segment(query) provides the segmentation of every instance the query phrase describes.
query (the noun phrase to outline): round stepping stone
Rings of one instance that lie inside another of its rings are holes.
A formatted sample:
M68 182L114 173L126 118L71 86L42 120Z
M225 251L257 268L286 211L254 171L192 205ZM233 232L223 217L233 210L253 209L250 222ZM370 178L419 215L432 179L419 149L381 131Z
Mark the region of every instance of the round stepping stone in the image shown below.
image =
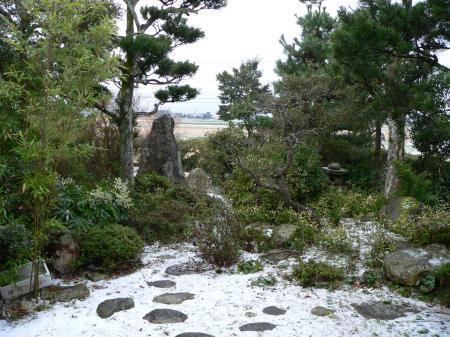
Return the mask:
M336 311L320 306L315 306L311 311L312 314L318 316L330 316Z
M161 280L157 281L147 282L147 285L150 286L160 288L171 288L176 286L176 284L174 281L166 280Z
M273 330L277 326L270 323L264 322L259 322L257 323L252 323L246 324L240 327L239 330L242 331L262 331Z
M166 274L174 276L188 275L197 273L196 272L196 271L192 269L182 265L172 265L174 266L169 266L165 271Z
M143 317L143 318L151 323L157 324L178 323L184 322L188 317L188 316L181 312L175 310L167 309L155 309L150 312Z
M389 320L393 320L398 318L407 316L407 313L415 313L418 311L405 304L399 304L397 305L381 301L377 301L373 302L358 304L352 304L356 311L365 318L368 319Z
M114 299L111 299L104 301L98 305L97 310L97 315L102 318L107 318L111 317L114 313L130 309L134 307L134 302L132 298L118 298Z
M195 332L186 332L179 335L174 336L176 337L214 337L214 336L206 334L207 333Z
M184 302L185 301L190 300L194 298L194 294L189 293L185 292L180 292L182 293L168 293L157 296L153 299L153 302L171 305L172 304L180 304Z
M274 306L270 306L263 309L263 313L270 315L278 316L279 315L284 315L287 311Z

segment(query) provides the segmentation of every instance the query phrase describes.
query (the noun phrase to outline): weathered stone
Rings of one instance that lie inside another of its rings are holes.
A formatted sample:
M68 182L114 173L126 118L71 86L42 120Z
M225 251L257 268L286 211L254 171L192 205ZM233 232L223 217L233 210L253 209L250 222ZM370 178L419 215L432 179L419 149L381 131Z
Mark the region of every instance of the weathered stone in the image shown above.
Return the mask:
M418 286L426 275L443 265L450 262L450 252L445 247L445 246L433 244L422 248L409 248L397 251L390 254L384 259L384 266L387 277L393 281L402 284L410 286Z
M213 336L208 334L195 332L186 332L188 333L183 333L176 336L177 337L215 337Z
M206 264L201 262L197 263L198 262L194 262L192 263L188 263L170 266L165 270L165 273L169 275L176 276L189 275L194 274L198 274L204 272L208 270L212 270L210 266Z
M188 317L188 316L179 311L168 309L155 309L144 316L143 318L151 323L157 324L178 323L184 322Z
M291 240L295 233L298 228L297 226L290 224L283 224L275 228L275 238L276 242L279 247L284 245L290 240Z
M172 183L179 183L184 181L184 174L180 155L174 134L174 127L175 123L173 118L167 114L156 115L153 123L151 131L142 144L141 151L138 174L153 172L167 177Z
M268 260L266 261L274 262L276 263L287 259L294 255L294 254L291 250L287 249L275 249L269 251L263 255L263 259Z
M90 293L89 290L85 284L78 284L73 286L59 286L55 285L44 288L41 291L41 296L47 300L53 301L66 302L79 299L84 299L88 297Z
M147 285L152 287L163 288L171 288L176 286L176 284L174 281L166 280L158 280L160 281L147 282Z
M252 323L246 324L240 327L239 330L242 331L263 331L272 330L277 327L276 326L276 325L269 323L264 322L260 322L258 323Z
M356 311L365 318L368 319L389 320L393 320L398 318L407 316L407 313L414 313L417 311L406 305L396 305L380 301L377 302L373 302L358 304L352 304Z
M190 172L186 178L186 182L191 189L201 192L206 193L209 189L211 184L210 183L210 179L208 175L200 168L196 168Z
M263 309L263 313L270 315L274 315L276 316L280 315L284 315L287 311L274 306L270 306Z
M50 257L49 261L52 266L57 272L63 273L68 273L73 272L75 267L75 263L79 257L80 249L79 251L79 246L73 237L72 233L64 231L54 231L49 234L49 244L47 247L47 251Z
M153 302L171 305L174 304L180 304L184 302L185 301L190 300L194 298L194 294L189 293L185 292L180 292L182 293L172 293L164 294L157 296L153 299Z
M320 306L315 306L311 311L312 314L318 316L330 316L336 311Z
M104 301L98 305L97 310L97 315L102 318L106 318L110 317L115 313L121 311L128 310L132 308L134 308L134 302L132 298L117 298L115 299L111 299Z
M89 280L93 282L96 282L104 280L109 278L109 276L110 275L98 272L97 272L93 271L95 272L87 272L85 273L85 277Z
M384 217L393 222L397 222L400 219L409 219L414 217L418 215L421 211L423 207L421 203L415 199L410 197L398 197L393 200L388 204L382 207L380 211L380 216Z

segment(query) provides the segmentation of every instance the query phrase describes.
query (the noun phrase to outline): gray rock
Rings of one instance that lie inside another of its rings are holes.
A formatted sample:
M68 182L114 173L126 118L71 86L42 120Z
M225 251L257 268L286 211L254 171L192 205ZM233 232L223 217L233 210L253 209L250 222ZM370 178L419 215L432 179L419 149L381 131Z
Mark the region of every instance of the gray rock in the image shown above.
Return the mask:
M259 322L257 323L252 323L246 324L240 327L239 330L242 331L262 331L273 330L277 326L270 323L264 322Z
M210 180L209 176L200 168L196 168L190 172L186 178L186 182L191 189L201 192L206 193L209 189L211 187Z
M199 274L208 270L212 270L210 266L202 262L198 263L194 262L193 263L189 263L170 266L165 270L165 273L169 275L176 276L188 275L195 274Z
M413 198L409 197L399 197L394 199L388 204L382 207L380 211L380 215L385 218L393 222L397 222L401 218L406 218L404 219L412 218L418 215L422 211L423 206L420 202Z
M78 243L75 240L72 233L64 231L54 231L49 234L49 240L47 240L51 243L47 246L47 251L50 256L50 260L49 261L54 269L59 272L63 274L73 272L75 268L75 263L79 257L80 251Z
M97 315L102 318L107 318L111 317L114 313L134 308L134 302L132 298L117 298L115 299L111 299L104 301L98 305L97 310Z
M184 181L184 172L182 167L180 154L178 148L174 134L174 129L175 123L173 118L167 114L162 114L156 116L153 122L151 131L142 144L141 151L138 174L142 174L152 172L165 176L173 183L180 183Z
M282 246L286 244L289 240L291 240L295 233L298 228L297 226L290 224L283 224L275 228L275 240L278 246Z
M410 286L418 286L426 275L443 265L450 262L450 252L442 245L433 244L420 248L409 248L397 251L387 255L384 261L384 268L388 278L398 283Z
M184 322L188 317L188 316L179 311L168 309L155 309L144 316L143 318L151 323L157 324L178 323Z
M267 260L268 261L276 263L285 260L289 259L290 257L294 255L294 254L291 250L285 249L275 249L269 251L263 255L263 259Z
M160 288L171 288L176 286L176 284L174 281L166 280L158 280L160 281L147 282L147 285L150 286Z
M372 302L359 304L352 304L353 308L361 315L365 318L368 319L389 320L393 320L398 318L407 316L407 313L414 313L417 311L406 305L396 305L388 303L381 301L376 302Z
M185 292L180 292L182 293L170 293L164 294L157 296L153 299L153 302L171 305L176 304L180 304L184 302L185 301L190 300L194 298L194 294L189 293Z
M85 284L79 284L72 286L61 286L55 285L44 288L41 291L41 296L47 300L61 302L67 302L72 300L83 299L87 298L90 294L89 290Z
M330 316L336 311L320 306L315 306L311 311L312 314L318 316Z
M270 315L274 315L276 316L280 315L284 315L287 311L274 306L270 306L263 309L263 313Z
M85 273L85 277L89 280L93 282L96 282L108 279L109 277L109 275L107 274L94 271L92 272L91 273L90 271Z
M186 332L179 335L174 336L176 337L214 337L214 336L206 334L207 333L195 332Z

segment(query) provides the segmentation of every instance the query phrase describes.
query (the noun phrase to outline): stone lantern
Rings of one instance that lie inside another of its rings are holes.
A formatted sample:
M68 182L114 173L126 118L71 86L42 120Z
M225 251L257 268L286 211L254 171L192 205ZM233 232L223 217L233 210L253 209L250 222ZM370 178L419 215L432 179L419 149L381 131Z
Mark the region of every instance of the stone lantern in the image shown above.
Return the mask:
M344 177L348 172L348 170L342 168L340 164L333 162L335 163L331 163L326 167L322 167L323 170L328 174L330 179L332 183L339 185L342 185L344 181Z

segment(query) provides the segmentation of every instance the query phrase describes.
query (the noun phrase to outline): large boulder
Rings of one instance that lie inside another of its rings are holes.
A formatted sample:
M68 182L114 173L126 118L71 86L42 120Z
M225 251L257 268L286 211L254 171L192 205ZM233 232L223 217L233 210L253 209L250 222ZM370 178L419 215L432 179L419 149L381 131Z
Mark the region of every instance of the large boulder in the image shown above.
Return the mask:
M138 174L153 172L165 176L173 183L179 183L184 181L184 173L181 162L181 158L174 134L174 129L175 123L173 118L167 114L162 114L156 116L153 122L151 131L143 142L141 149L141 154Z
M382 207L380 211L380 215L385 218L393 222L396 222L401 219L409 219L414 217L418 215L422 210L423 206L420 202L415 199L411 197L399 197L394 199L388 204Z
M186 178L186 182L190 188L197 191L206 193L209 189L211 187L210 180L209 176L207 175L205 171L200 168L196 168L190 172Z
M450 262L450 252L442 245L433 244L420 248L410 248L399 250L388 255L386 257L384 261L384 266L387 277L393 281L408 286L419 286L423 278L441 266Z
M75 267L75 263L79 257L80 251L78 243L75 240L72 233L65 231L56 231L49 234L49 244L47 248L50 257L49 261L53 268L57 271L61 273L69 273L74 271Z
M285 245L293 238L295 233L298 228L297 226L290 224L283 224L275 228L275 240L278 246L281 247Z

